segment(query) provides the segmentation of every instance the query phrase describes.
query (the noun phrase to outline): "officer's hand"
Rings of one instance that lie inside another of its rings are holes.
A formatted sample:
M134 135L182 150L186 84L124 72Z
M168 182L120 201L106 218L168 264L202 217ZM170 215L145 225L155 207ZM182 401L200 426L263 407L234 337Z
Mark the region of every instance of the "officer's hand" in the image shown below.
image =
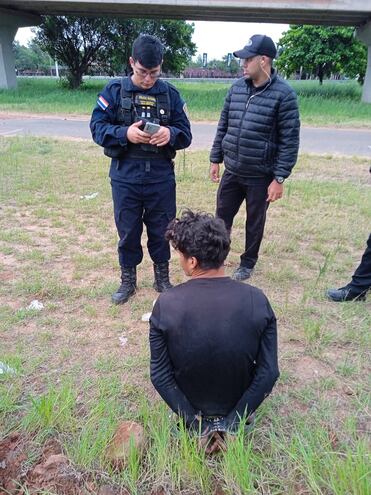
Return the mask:
M271 183L268 188L268 193L267 200L265 200L269 202L273 202L283 197L283 184L280 184L274 179Z
M148 142L152 145L161 146L165 146L170 140L170 131L169 127L161 126L159 130L154 134L152 135L150 141Z
M218 183L219 181L219 175L220 165L215 163L211 163L210 166L210 178L212 182Z
M127 136L127 140L134 144L145 143L149 143L151 137L152 136L147 133L146 133L139 129L143 122L139 121L134 123L130 126L128 127Z

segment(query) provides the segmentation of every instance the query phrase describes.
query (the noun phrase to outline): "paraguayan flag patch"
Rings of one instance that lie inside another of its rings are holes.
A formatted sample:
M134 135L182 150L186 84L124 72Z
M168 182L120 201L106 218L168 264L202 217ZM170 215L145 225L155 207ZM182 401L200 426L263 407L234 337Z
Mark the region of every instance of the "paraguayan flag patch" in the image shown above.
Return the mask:
M104 110L106 110L109 105L109 103L107 101L103 96L99 96L98 101L97 99L97 104Z

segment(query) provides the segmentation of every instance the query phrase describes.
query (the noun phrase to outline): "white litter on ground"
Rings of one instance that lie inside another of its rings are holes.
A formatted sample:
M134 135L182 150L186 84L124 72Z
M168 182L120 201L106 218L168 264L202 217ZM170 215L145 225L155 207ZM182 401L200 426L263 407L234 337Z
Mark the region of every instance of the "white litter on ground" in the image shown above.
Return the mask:
M6 364L2 362L0 362L0 374L15 374L16 372L17 371L10 367Z
M120 344L123 348L126 345L128 340L127 337L123 336L120 336L119 339Z
M98 192L94 192L94 193L88 195L84 195L80 196L80 199L90 200L95 198L97 197L99 193Z
M145 322L149 322L150 318L152 313L150 312L146 313L144 313L141 318L141 321ZM153 300L152 306L154 307L155 304L157 299Z
M35 310L39 311L43 309L44 307L43 303L37 300L33 300L26 309L29 310Z

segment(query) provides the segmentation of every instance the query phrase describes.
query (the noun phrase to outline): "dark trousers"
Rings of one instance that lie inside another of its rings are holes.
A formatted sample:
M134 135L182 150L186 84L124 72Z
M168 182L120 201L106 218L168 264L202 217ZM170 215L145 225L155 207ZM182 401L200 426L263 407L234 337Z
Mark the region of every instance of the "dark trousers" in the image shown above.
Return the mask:
M176 216L176 194L175 179L171 178L163 182L144 184L135 184L111 180L112 193L115 221L119 237L118 252L120 266L131 267L137 266L142 261L143 253L141 242L141 238L144 223L146 227L148 240L147 245L150 256L153 262L157 264L169 261L170 257L169 243L165 240L164 236L168 223Z
M245 251L241 256L241 265L250 268L254 267L258 259L258 255L260 246L263 236L266 218L266 214L269 204L266 200L268 187L272 180L271 178L242 178L225 171L222 177L217 194L217 205L216 214L219 218L223 219L228 230L231 231L234 217L245 199L246 205L245 244Z
M366 292L370 289L371 285L371 234L370 234L367 242L367 246L360 263L353 275L351 283L347 285L354 293L361 294Z

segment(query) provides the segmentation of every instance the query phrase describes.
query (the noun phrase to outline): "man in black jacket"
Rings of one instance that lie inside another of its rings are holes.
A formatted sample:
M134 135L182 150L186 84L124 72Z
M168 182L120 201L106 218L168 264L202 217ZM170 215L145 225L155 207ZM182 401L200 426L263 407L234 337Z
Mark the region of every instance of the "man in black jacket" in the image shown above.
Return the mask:
M296 163L299 145L299 135L300 123L296 95L290 86L276 74L276 70L272 68L272 62L276 55L276 48L271 38L264 35L253 35L243 49L233 53L235 57L243 59L244 77L236 81L228 92L218 125L217 131L210 155L210 174L212 182L219 182L219 165L224 161L225 171L219 185L216 214L223 219L228 230L232 228L233 220L244 200L246 201L247 213L245 239L245 251L241 256L241 262L232 277L237 280L245 280L249 278L257 261L265 224L267 210L269 203L281 198L283 194L283 184Z

